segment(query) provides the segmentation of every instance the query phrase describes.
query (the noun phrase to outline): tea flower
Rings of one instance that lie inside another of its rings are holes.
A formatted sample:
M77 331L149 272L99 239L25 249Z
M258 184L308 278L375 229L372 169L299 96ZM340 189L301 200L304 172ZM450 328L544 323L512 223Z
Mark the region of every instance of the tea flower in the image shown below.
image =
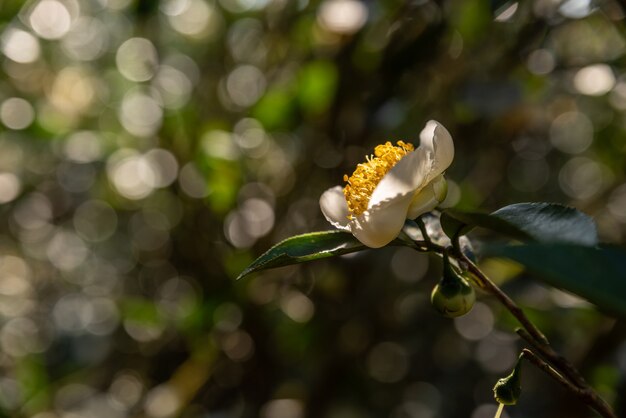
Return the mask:
M389 142L375 148L374 156L366 157L366 162L359 164L351 176L344 176L346 187L336 186L323 193L320 199L320 207L327 220L337 228L351 232L360 242L369 247L376 248L384 246L398 236L406 219L413 219L435 208L446 197L447 187L443 172L451 165L454 155L454 148L451 136L444 126L435 121L429 121L420 134L420 146L416 149L411 145L398 140L396 147Z

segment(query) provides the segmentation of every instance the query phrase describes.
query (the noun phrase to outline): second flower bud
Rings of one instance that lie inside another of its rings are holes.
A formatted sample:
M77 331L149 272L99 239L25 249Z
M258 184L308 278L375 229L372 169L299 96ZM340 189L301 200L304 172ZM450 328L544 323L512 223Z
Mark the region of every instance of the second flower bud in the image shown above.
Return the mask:
M473 287L451 263L447 255L444 256L443 276L439 283L435 286L431 294L431 301L433 305L442 315L452 318L464 315L472 309L475 301L475 293Z

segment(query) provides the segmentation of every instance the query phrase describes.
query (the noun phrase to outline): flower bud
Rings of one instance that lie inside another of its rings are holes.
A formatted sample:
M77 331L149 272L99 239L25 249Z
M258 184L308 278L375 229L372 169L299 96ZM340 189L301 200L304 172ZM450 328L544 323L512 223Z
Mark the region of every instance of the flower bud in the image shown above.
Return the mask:
M431 302L438 311L445 316L452 318L464 315L471 310L475 301L475 293L473 288L463 276L456 271L455 267L451 265L447 256L444 256L444 267L443 276L439 283L434 287L431 296Z
M433 181L432 185L435 198L439 203L443 202L447 196L448 190L448 185L446 179L442 176L434 181Z
M475 274L468 270L462 272L461 275L469 284L477 284L477 285L482 282L481 281Z
M518 362L510 375L499 380L493 388L496 401L504 405L515 405L517 402L521 394L521 360L518 360Z

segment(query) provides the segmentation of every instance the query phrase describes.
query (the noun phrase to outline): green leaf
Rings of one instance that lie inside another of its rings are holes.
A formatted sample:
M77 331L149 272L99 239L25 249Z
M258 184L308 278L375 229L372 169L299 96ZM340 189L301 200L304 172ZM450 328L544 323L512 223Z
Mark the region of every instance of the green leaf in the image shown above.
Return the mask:
M494 257L508 258L521 264L540 279L553 286L567 290L588 300L604 310L626 317L626 251L616 247L593 247L565 244L554 244L532 243L527 245L507 246L488 246L484 248L483 255Z
M449 238L453 238L457 235L459 236L464 235L471 230L467 223L462 221L454 216L458 213L461 214L461 212L450 209L441 213L440 221L441 227L444 232Z
M442 216L442 226L447 235L452 236L456 233L467 233L472 227L479 226L498 232L521 241L531 241L547 243L565 243L589 246L593 246L598 243L597 232L593 219L574 208L552 203L519 203L502 208L491 214L464 212L456 210L446 210Z
M566 243L591 246L597 245L598 241L596 225L592 218L574 208L558 204L548 203L519 203L502 208L492 214L494 216L516 226L537 241L542 242Z
M310 233L291 237L275 245L249 265L237 278L238 280L254 272L266 269L296 264L319 259L361 251L368 248L357 240L352 234L342 231L333 230L329 231Z
M451 238L456 234L463 235L467 233L472 229L477 226L489 229L500 233L517 240L524 241L532 240L531 236L515 225L497 217L492 214L481 213L477 212L465 212L452 209L448 209L442 214L441 219L442 227L445 233Z

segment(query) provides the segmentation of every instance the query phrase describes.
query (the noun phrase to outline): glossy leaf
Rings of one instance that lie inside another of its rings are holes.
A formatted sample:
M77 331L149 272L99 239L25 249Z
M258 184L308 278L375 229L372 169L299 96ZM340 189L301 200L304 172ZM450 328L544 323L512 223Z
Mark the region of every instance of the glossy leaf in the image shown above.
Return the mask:
M464 212L456 210L446 210L442 216L442 226L447 235L452 236L459 231L463 234L468 232L472 227L479 226L498 232L521 241L531 241L547 243L565 243L589 246L596 245L598 241L596 227L593 219L574 208L552 203L519 203L502 208L491 214Z
M492 214L494 216L516 226L538 242L550 242L567 243L591 246L598 244L597 230L595 223L591 217L574 208L554 203L519 203L502 208Z
M604 310L626 317L626 251L616 247L593 247L564 244L552 244L532 243L527 245L507 246L488 246L483 251L483 255L510 259L523 265L538 278L553 286L569 291L588 300Z
M242 278L254 272L266 269L290 265L335 256L351 253L363 250L369 248L362 244L351 234L343 231L332 230L328 231L311 233L291 237L275 245L258 258L243 271L237 278L237 280Z
M506 221L489 214L476 212L465 212L451 209L447 209L441 216L441 223L444 231L451 239L456 234L462 235L466 234L472 229L477 226L489 229L503 234L511 238L523 241L531 240L531 237L525 232L516 226Z

